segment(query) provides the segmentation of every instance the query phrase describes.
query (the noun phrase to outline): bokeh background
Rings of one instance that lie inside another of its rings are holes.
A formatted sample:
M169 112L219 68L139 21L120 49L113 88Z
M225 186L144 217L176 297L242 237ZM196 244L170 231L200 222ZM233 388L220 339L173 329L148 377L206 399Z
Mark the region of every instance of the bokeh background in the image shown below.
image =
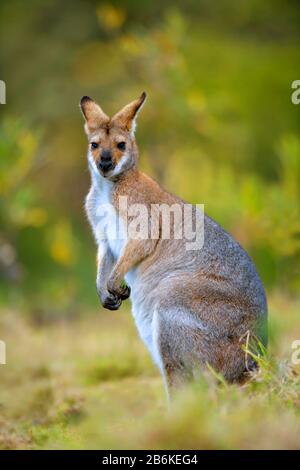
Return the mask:
M205 0L152 1L46 0L2 0L0 4L0 79L7 83L7 104L0 107L0 339L7 341L8 364L0 367L4 382L2 401L4 431L0 438L3 447L51 447L122 446L125 428L128 438L125 445L214 447L247 446L252 430L244 438L228 432L229 423L222 423L223 437L211 431L209 435L198 434L186 442L184 423L189 427L188 417L177 419L178 433L169 439L167 423L159 434L151 416L165 408L160 380L134 330L127 303L116 315L100 308L95 289L95 247L83 208L84 198L90 184L85 157L86 145L78 104L82 95L89 95L99 102L107 114L111 114L146 89L149 98L139 117L137 136L140 152L140 166L169 190L192 202L205 204L205 210L235 236L251 254L267 290L271 309L270 322L271 352L288 357L293 339L300 338L299 316L300 262L300 107L291 103L291 83L299 77L300 8L296 0L209 1ZM132 431L138 425L130 420L144 416L145 407L151 415L148 431ZM269 445L296 445L290 432L286 441L280 432L282 422L278 427L279 438L270 438ZM255 412L243 397L240 404L252 418ZM200 408L202 422L215 419ZM142 445L137 443L141 435L147 435ZM115 397L109 408L108 396ZM111 440L104 438L110 428ZM98 423L91 419L98 412ZM23 400L32 395L32 403Z

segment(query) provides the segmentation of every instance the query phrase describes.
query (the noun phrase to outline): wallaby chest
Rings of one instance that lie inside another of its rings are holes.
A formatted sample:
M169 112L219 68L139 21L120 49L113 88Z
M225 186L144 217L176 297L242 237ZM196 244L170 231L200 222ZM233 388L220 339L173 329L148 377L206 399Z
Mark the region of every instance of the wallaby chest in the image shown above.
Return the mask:
M97 243L98 245L105 240L108 243L110 250L115 258L118 259L126 243L127 239L123 221L118 212L112 203L112 198L113 184L109 181L104 180L93 185L87 197L86 207L89 219L91 223Z

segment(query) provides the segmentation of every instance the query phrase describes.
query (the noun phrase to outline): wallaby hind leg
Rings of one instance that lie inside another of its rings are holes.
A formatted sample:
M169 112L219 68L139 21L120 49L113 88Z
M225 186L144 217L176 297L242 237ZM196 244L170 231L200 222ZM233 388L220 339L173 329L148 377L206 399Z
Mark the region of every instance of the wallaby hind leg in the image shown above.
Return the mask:
M194 366L193 362L193 351L195 351L195 334L201 335L200 324L195 323L195 329L191 328L189 316L189 312L181 311L175 310L170 310L162 309L155 314L155 330L153 333L153 338L157 352L160 358L160 366L164 379L168 394L169 396L176 390L180 388L185 384L193 379ZM202 361L198 353L196 361L199 366ZM199 336L196 337L199 341Z
M207 369L207 363L218 373L222 374L228 382L243 382L248 372L255 368L255 364L249 355L247 355L243 348L243 344L239 337L228 335L224 332L214 333L209 332L207 327L188 310L181 309L168 310L162 309L157 315L155 338L157 348L161 361L161 368L169 394L170 393L195 377L202 371Z

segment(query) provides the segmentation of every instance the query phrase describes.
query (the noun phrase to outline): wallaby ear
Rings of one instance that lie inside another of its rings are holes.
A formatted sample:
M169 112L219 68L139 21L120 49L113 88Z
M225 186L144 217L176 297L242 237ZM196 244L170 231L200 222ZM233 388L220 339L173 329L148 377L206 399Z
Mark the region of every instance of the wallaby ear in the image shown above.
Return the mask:
M123 108L119 112L113 116L112 121L111 119L112 124L118 126L131 132L134 132L136 125L135 120L146 99L146 94L144 91L140 96L140 97L128 104Z
M106 125L109 121L109 117L103 112L99 105L88 96L84 96L80 102L80 106L81 110L86 122L85 128L86 132L90 132L94 131L99 128Z

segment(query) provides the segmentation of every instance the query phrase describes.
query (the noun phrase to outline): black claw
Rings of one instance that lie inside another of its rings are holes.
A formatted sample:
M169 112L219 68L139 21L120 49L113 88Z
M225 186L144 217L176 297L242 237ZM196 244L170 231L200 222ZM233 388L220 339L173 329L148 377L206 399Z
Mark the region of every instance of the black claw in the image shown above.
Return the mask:
M130 297L131 289L129 286L127 286L123 289L125 290L120 295L121 300L125 300L129 298Z
M121 305L121 302L113 304L104 303L103 306L105 308L109 310L114 311L119 309Z
M122 299L114 294L110 294L110 295L105 298L106 299L101 300L102 306L107 309L112 310L118 310L121 305L122 301Z

